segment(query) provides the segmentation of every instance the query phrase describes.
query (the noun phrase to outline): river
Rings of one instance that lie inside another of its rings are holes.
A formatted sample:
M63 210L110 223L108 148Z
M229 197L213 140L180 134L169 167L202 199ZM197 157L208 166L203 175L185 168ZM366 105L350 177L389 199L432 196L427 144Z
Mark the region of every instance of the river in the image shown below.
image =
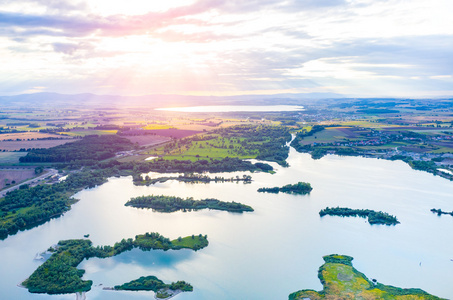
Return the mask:
M1 299L75 299L75 295L35 295L16 285L28 277L42 262L33 260L36 254L63 239L81 238L87 233L95 245L112 245L117 241L147 232L158 232L172 239L193 234L208 234L209 247L196 252L188 250L143 252L136 249L111 258L86 260L78 267L87 270L83 278L94 280L93 290L86 294L87 299L152 299L153 292L118 292L101 290L105 286L113 286L147 275L154 275L166 282L184 280L194 285L194 292L180 294L174 298L178 300L245 299L286 299L290 293L302 289L323 289L316 275L324 255L336 253L354 256L354 266L370 278L395 286L420 288L440 297L453 298L453 260L452 217L433 214L429 209L438 208L448 212L453 209L453 182L431 174L413 170L404 162L355 157L327 156L319 160L312 160L308 154L299 154L291 147L288 169L272 164L277 170L277 174L253 173L253 183L223 183L193 184L171 181L151 186L134 186L131 177L112 178L101 186L79 192L75 197L81 200L64 216L33 229L21 232L0 242ZM251 205L256 211L242 214L215 211L179 212L168 214L127 207L123 204L133 196L159 194L197 198L217 198L224 201L235 201ZM319 211L327 206L341 206L379 210L395 215L401 223L395 226L369 225L363 218L319 217ZM304 196L256 193L259 187L281 186L299 181L311 182L313 189L312 194Z

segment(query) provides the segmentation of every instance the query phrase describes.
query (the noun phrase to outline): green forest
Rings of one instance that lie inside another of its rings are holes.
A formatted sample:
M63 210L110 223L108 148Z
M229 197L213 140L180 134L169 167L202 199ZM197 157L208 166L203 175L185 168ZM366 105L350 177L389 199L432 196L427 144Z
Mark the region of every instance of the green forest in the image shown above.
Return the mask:
M78 141L46 149L46 148L33 149L25 156L20 158L20 162L29 163L31 162L36 163L48 162L49 163L71 163L81 165L94 165L99 161L114 157L116 152L129 150L133 149L133 144L128 139L115 135L103 135L99 136L95 135L89 135Z

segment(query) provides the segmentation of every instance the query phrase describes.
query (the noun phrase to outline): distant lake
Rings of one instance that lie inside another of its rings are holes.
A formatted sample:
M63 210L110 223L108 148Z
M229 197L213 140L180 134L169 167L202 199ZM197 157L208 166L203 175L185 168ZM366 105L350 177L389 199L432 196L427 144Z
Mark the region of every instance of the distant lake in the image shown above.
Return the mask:
M95 245L112 245L124 238L132 238L146 232L158 232L171 239L200 233L208 235L209 246L196 252L188 250L143 252L137 249L106 259L92 258L83 262L78 268L87 270L82 279L93 279L93 289L86 294L87 300L153 300L153 292L120 292L104 291L103 287L121 284L143 276L154 275L166 282L184 280L194 285L194 292L178 294L173 300L222 300L241 299L286 300L289 294L301 289L322 289L318 276L318 269L323 262L321 256L336 253L354 256L354 266L370 278L374 278L382 283L407 288L420 288L439 297L453 299L453 260L452 217L436 215L429 210L436 207L449 212L452 207L453 183L445 179L425 172L413 170L404 162L356 157L342 157L330 155L318 160L311 159L310 155L298 153L291 147L287 169L271 163L277 170L276 174L252 173L253 182L249 184L227 182L223 183L196 184L173 181L147 186L134 186L131 177L110 178L108 182L95 188L83 190L74 196L80 200L65 215L30 230L20 232L0 242L0 299L43 300L75 300L75 295L42 295L32 294L16 285L28 277L42 262L34 260L35 254L64 239L82 238L87 233ZM236 201L252 206L256 211L242 214L205 210L167 214L123 206L132 197L151 194L192 197L196 199L215 198L225 201ZM370 226L364 218L320 217L319 211L327 207L337 206L384 211L396 216L401 223L395 226ZM279 186L299 181L310 182L313 187L311 194L306 196L258 193L257 188ZM220 175L228 177L245 174L237 172Z
M200 106L184 107L162 108L155 109L157 110L179 112L270 112L293 111L302 111L304 110L303 106L286 105L248 106L236 106L227 105L223 106Z

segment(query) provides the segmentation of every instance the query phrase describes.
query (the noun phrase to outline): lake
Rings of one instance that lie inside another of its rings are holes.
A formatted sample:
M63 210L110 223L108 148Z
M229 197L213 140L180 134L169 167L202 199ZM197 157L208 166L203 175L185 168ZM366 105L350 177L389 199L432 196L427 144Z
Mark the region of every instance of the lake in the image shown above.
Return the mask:
M172 181L151 186L134 186L131 177L112 178L104 185L79 192L75 197L81 200L65 215L36 228L16 234L0 242L1 299L75 299L75 294L53 296L32 294L16 285L28 277L42 262L33 260L36 254L63 239L80 238L89 233L94 245L112 245L117 241L147 232L158 232L171 239L198 233L208 234L209 246L196 252L188 250L143 252L136 249L108 259L89 259L78 267L87 270L83 278L94 280L93 289L86 294L87 299L152 299L153 292L117 292L101 290L105 286L113 286L147 275L154 275L166 282L184 280L194 285L194 292L177 295L175 300L248 299L287 299L289 294L301 289L322 289L317 274L323 255L337 253L353 256L355 268L382 283L406 288L415 287L444 298L453 298L453 260L452 217L433 214L429 209L438 208L448 212L453 209L453 182L431 174L413 170L404 162L355 157L327 156L319 160L312 160L308 154L297 153L291 148L287 169L274 164L277 174L255 173L251 184L229 183L192 184ZM253 206L254 212L241 214L216 211L179 212L168 214L127 207L123 204L132 197L149 194L162 194L199 199L212 197L225 201L235 201ZM397 216L401 224L395 226L369 225L363 218L319 217L319 211L327 206L342 206L380 210ZM299 181L311 182L313 189L312 194L304 196L256 193L259 187L281 186ZM228 177L243 173L223 174Z
M179 112L271 112L294 111L302 111L304 110L303 106L285 105L250 106L242 105L244 106L239 105L237 106L225 105L223 106L198 106L184 107L162 108L157 108L156 110L168 111Z

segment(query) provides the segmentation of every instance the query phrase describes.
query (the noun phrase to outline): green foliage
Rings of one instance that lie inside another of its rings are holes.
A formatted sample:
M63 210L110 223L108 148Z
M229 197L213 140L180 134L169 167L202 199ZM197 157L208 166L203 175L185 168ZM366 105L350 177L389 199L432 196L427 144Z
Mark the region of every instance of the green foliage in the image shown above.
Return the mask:
M151 208L156 211L161 212L173 212L181 210L185 211L188 210L198 210L205 209L222 210L232 212L254 211L251 207L240 203L232 202L225 202L215 199L194 200L193 198L187 198L185 199L178 197L159 195L152 195L148 196L141 196L133 198L124 205L139 208Z
M391 225L395 225L400 223L396 217L380 211L378 212L371 210L366 209L362 209L340 208L341 207L331 208L327 207L319 212L320 216L322 217L326 215L348 217L361 217L365 218L368 217L368 221L371 225L376 224Z
M81 279L84 271L76 268L84 259L90 257L89 254L92 248L90 240L68 240L66 241L59 241L57 249L48 260L41 265L23 284L32 293L37 293L60 294L87 291L91 290L92 280L85 281Z
M114 157L116 152L133 149L133 144L127 139L114 135L104 135L100 136L94 135L86 136L79 141L68 143L58 146L46 149L45 148L33 149L25 156L20 158L20 162L40 162L63 163L77 163L80 165L93 165L97 162L109 158Z
M290 194L300 194L302 195L310 193L312 190L310 183L303 182L299 182L295 184L289 184L282 187L263 188L259 188L257 192L279 193L280 192Z

